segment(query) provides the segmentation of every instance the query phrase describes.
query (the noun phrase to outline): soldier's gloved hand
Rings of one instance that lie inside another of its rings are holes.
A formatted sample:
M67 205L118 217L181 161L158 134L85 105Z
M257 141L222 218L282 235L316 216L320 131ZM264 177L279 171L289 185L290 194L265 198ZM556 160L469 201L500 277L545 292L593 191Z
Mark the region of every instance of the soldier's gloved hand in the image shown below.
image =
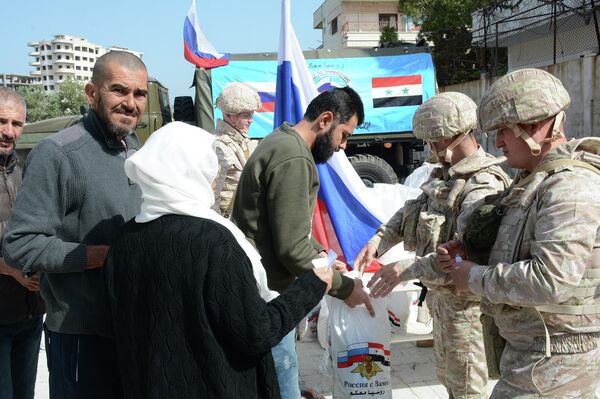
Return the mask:
M370 296L374 298L385 297L402 281L400 276L406 266L406 263L396 262L381 267L373 276L367 285L371 290Z
M466 259L466 254L462 242L458 240L452 240L448 242L440 245L436 249L436 262L438 271L445 273L449 273L456 268L456 260L457 254L462 260Z
M377 250L373 244L367 243L361 250L358 254L353 265L353 269L357 271L361 274L365 272L363 271L374 261Z
M463 261L458 263L456 267L451 271L450 275L454 283L455 287L457 291L469 291L468 281L468 277L470 269L477 264L473 262L469 261Z

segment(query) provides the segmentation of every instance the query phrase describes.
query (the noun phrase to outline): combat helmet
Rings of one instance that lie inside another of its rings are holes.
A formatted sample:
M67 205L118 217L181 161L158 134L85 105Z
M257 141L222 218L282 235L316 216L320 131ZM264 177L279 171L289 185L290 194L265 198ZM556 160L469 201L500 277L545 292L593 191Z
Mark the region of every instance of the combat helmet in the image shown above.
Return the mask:
M453 149L461 142L477 127L477 106L470 97L458 92L445 92L436 95L425 102L418 108L413 117L413 133L416 137L424 140L429 143L458 136L447 148L436 154L448 162L451 158Z
M243 112L258 111L262 106L258 93L249 87L241 83L235 82L227 84L227 85L219 95L216 101L216 106L225 114L236 115Z
M571 103L570 97L560 80L549 73L540 69L528 68L512 72L498 79L490 88L488 92L482 99L479 106L478 115L479 128L483 131L491 131L503 126L510 128L514 133L516 137L521 137L529 146L533 155L538 155L541 151L540 143L535 142L518 124L534 124L556 115L551 137L544 140L541 143L554 141L564 135L560 130L560 124L564 118L564 111Z

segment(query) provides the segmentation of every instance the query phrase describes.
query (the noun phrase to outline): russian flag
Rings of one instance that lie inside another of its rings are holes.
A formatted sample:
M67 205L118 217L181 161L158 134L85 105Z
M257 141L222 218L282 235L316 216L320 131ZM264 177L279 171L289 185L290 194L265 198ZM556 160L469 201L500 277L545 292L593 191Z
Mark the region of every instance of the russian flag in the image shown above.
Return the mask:
M375 361L377 361L386 366L390 366L390 357L391 353L389 349L386 349L384 345L379 343L368 343L364 342L350 345L347 347L347 351L338 352L337 361L337 368L347 368L358 362L362 362L366 356L370 356Z
M339 151L325 164L317 166L320 178L320 188L312 226L312 234L327 250L332 249L340 255L339 259L351 266L359 251L382 223L389 218L377 207L360 178L351 165L343 151ZM282 16L280 34L275 103L274 128L279 127L285 120L293 125L302 119L307 106L318 93L291 24L289 0L282 0Z
M243 84L251 88L257 92L261 100L262 106L257 112L263 113L268 112L275 112L276 90L276 82L243 82Z
M208 40L202 31L197 20L195 0L192 0L192 4L189 9L184 24L183 34L184 42L184 58L199 68L209 69L229 64L229 54L219 53L212 44Z

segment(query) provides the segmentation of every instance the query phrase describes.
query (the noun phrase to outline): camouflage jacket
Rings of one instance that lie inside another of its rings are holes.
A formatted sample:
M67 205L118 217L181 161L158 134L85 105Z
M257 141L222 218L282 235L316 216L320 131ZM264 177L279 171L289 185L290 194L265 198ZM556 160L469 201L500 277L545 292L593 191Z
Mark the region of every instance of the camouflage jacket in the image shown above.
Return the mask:
M502 336L516 349L562 353L585 352L600 345L600 175L592 170L571 164L557 164L556 160L573 159L584 160L589 165L600 166L600 138L588 138L579 140L572 140L548 153L533 173L521 172L502 203L509 208L502 220L496 241L492 249L488 266L474 266L469 273L469 286L472 291L482 296L482 311L493 317Z
M215 185L215 204L214 209L222 214L223 216L228 217L231 212L233 204L232 203L242 170L250 154L250 140L248 136L240 132L221 119L218 119L216 128L213 133L216 135L216 152L219 164L219 172L216 178Z
M402 272L402 280L420 279L430 288L459 296L464 299L479 300L478 296L465 293L457 294L448 275L438 272L436 267L434 253L437 246L455 237L461 238L468 217L478 201L486 196L503 191L510 183L510 179L502 170L498 164L505 160L485 153L481 147L478 150L451 167L438 167L433 170L429 178L421 187L423 193L415 200L409 201L385 224L379 227L374 237L368 241L377 248L378 257L398 243L403 242L406 250L414 250L417 256L416 261Z

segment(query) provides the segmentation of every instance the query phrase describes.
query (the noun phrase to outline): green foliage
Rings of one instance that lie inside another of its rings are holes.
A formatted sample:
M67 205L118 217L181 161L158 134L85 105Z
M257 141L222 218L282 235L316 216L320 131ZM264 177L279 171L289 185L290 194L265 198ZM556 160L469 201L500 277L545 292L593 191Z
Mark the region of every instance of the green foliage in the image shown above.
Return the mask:
M471 13L480 9L490 4L491 0L399 0L399 5L402 13L413 17L415 21L420 21L421 32L420 36L433 43L434 47L432 53L436 67L438 84L442 86L471 80L480 79L480 70L487 70L489 65L482 65L483 60L491 60L491 49L484 56L484 49L472 47L471 42L471 30L472 24ZM504 57L504 61L499 62L499 68L500 74L506 67L506 50L502 49L499 54Z
M27 107L27 122L29 123L51 118L79 114L80 105L86 105L87 103L82 83L72 79L68 79L59 86L59 92L52 94L46 94L41 85L37 85L21 87L17 89L24 99Z
M394 43L398 41L398 34L397 29L391 26L386 26L382 29L379 41L380 45L384 46L385 43Z

